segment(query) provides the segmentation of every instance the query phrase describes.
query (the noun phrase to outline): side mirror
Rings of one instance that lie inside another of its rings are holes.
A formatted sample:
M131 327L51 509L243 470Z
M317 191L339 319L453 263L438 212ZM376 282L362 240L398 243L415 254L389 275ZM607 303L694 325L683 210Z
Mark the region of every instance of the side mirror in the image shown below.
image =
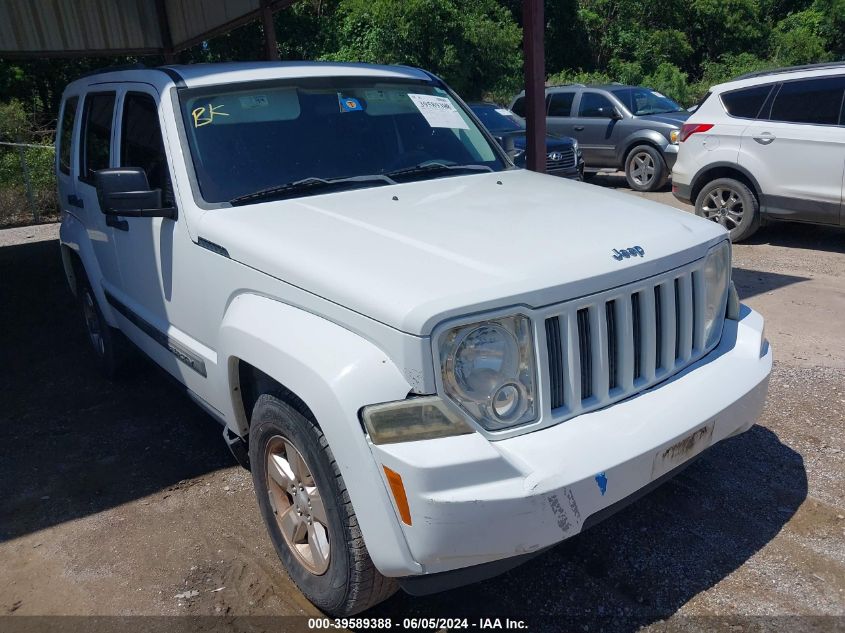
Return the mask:
M105 215L129 217L159 217L175 219L176 215L176 208L162 208L162 194L161 189L150 189L145 171L139 168L126 167L99 170L95 172L95 183L101 210Z
M622 115L619 111L614 108L610 116L611 119L616 121L624 119Z

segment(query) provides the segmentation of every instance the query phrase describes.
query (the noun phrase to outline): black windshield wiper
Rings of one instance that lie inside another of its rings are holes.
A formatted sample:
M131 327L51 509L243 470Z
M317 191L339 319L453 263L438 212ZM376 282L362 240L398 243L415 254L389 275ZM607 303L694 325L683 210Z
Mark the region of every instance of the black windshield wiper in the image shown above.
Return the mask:
M488 166L471 164L463 165L449 165L437 162L421 163L413 167L399 169L387 173L386 175L392 178L412 175L436 173L446 171L471 171L469 172L482 171L493 172L493 169Z
M231 205L237 206L262 200L279 199L292 195L326 189L346 188L360 184L372 184L376 183L393 185L397 183L386 175L375 174L349 177L327 179L314 177L307 178L293 182L260 190L255 192L239 196L229 201Z

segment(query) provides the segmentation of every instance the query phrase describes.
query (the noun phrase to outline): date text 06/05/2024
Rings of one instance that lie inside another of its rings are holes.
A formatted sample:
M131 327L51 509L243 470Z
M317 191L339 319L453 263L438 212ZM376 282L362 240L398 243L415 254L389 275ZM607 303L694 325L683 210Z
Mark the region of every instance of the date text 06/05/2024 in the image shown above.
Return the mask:
M529 628L524 620L505 618L480 618L476 620L465 618L404 618L401 622L401 630L469 630L473 629L482 630L525 630ZM400 628L400 623L390 618L372 618L351 617L347 618L309 618L307 627L312 630L329 629L385 629Z

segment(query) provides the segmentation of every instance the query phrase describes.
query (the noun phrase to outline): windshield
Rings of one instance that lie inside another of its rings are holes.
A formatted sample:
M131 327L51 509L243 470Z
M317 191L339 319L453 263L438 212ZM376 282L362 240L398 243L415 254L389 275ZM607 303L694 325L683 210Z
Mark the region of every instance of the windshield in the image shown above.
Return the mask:
M470 107L488 130L494 133L499 132L524 131L525 127L524 121L513 112L508 109L489 104L470 105Z
M660 114L684 111L682 107L671 99L657 92L644 88L626 88L622 89L616 89L611 91L629 110L634 116L641 115Z
M271 198L275 191L306 196L344 188L361 187L503 169L507 166L468 115L446 90L426 82L353 78L324 78L265 82L244 87L230 84L179 92L192 161L201 193L206 202L255 201ZM313 185L319 180L331 181L331 188ZM466 169L444 167L472 166Z

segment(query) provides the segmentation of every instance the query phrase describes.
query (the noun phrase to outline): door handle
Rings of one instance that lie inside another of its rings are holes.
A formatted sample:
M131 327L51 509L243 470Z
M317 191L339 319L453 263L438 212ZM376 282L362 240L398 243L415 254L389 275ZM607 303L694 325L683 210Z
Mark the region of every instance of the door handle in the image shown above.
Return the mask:
M111 215L106 215L106 225L113 228L117 230L125 231L129 232L129 225L127 220L118 218L118 217Z
M577 125L572 128L576 131L582 131L585 129L584 126Z
M774 135L768 132L764 132L757 136L753 136L753 139L757 142L762 145L768 145L772 143L776 138Z
M80 208L84 208L84 203L82 199L73 194L69 194L67 197L68 204L75 207Z

